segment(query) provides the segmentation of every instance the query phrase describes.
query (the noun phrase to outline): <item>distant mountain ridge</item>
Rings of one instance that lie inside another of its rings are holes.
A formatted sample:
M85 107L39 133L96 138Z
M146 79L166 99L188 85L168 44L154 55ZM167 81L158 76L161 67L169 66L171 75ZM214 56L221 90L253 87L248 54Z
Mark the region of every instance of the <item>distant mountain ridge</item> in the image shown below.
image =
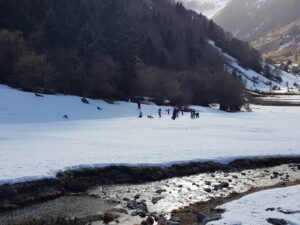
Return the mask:
M299 24L300 15L299 11L300 7L300 0L243 0L232 0L229 4L216 15L212 18L215 22L226 30L232 33L236 37L243 40L251 42L253 46L263 53L265 57L273 58L276 62L285 59L290 59L296 63L300 59L296 59L300 49L300 22Z
M187 9L190 9L202 14L208 17L208 18L212 18L214 16L219 12L225 7L228 5L231 0L175 0L178 2L182 2Z

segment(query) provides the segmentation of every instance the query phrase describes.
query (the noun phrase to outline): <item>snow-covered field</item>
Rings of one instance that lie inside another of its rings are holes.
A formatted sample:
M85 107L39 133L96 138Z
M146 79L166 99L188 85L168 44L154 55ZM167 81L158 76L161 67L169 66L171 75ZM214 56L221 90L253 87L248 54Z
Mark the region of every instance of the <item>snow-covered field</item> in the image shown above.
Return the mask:
M102 166L110 164L162 164L166 165L172 162L178 162L196 160L214 160L226 162L236 158L276 155L300 155L300 134L299 130L300 120L300 107L263 107L253 106L254 113L245 112L232 114L201 107L196 107L200 112L200 120L191 120L187 114L174 121L164 112L163 118L157 118L157 106L142 106L144 115L153 115L155 119L138 119L138 110L136 104L123 102L119 102L112 105L99 100L90 100L90 104L82 104L80 97L68 96L51 96L37 97L33 94L19 91L0 85L0 183L18 181L53 176L58 171L63 169L90 166ZM64 119L63 115L68 115L69 119ZM103 110L97 110L98 105Z
M222 215L223 219L209 223L209 225L221 225L225 224L230 225L236 225L240 224L247 225L255 224L260 225L270 225L270 223L266 220L270 218L277 219L281 219L285 220L287 224L292 225L296 225L300 224L300 186L295 186L293 187L283 188L264 191L252 194L244 197L238 200L228 203L220 207L221 208L226 209L226 212Z

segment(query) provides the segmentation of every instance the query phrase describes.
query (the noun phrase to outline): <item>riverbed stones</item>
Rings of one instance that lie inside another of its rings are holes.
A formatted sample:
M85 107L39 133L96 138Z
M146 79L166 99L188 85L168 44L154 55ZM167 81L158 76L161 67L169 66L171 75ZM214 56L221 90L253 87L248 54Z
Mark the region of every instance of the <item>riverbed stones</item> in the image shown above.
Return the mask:
M134 197L134 199L140 199L141 197L141 195L140 194L136 194Z
M148 216L146 220L149 225L153 225L155 221L154 221L153 217L149 216Z
M210 193L212 192L211 188L207 187L205 187L204 190L205 192Z
M209 181L205 181L205 185L211 185L211 182Z
M159 197L154 197L152 198L152 202L153 204L157 204L160 200L164 199L164 197L158 196Z
M220 185L221 188L228 188L229 187L229 183L227 182L221 182Z
M213 188L215 191L219 190L220 188L220 186L218 185L214 185Z
M161 193L168 191L164 189L159 189L157 190L156 191L157 194L163 194Z

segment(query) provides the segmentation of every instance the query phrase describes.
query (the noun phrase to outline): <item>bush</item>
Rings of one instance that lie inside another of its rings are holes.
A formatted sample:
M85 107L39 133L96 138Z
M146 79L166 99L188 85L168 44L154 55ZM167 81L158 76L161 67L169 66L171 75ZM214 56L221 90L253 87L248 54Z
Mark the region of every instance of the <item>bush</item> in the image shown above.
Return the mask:
M18 60L24 53L26 51L25 42L20 32L11 32L7 30L3 30L1 31L0 32L0 82L3 83L7 83L11 81L13 74L14 76L15 69L15 65Z
M50 69L46 59L46 56L38 55L33 52L28 52L28 53L21 56L18 60L15 65L15 73L13 77L12 75L13 83L16 85L23 88L28 89L34 88L34 89L38 88L42 88L45 87L47 77L48 78L49 77Z
M212 103L219 103L222 110L231 111L239 111L245 102L246 100L244 85L239 77L235 77L225 71L221 72L212 72L203 70L199 70L199 72L190 72L192 71L179 72L167 70L162 71L155 68L142 67L138 72L136 86L137 96L143 96L152 97L158 100L158 102L163 102L163 100L167 99L171 100L173 104L187 105L192 104L207 106Z
M50 75L50 67L47 61L46 56L37 54L33 51L29 49L25 42L21 33L19 32L11 32L3 29L0 33L0 82L11 84L11 85L27 89L44 88L47 77Z

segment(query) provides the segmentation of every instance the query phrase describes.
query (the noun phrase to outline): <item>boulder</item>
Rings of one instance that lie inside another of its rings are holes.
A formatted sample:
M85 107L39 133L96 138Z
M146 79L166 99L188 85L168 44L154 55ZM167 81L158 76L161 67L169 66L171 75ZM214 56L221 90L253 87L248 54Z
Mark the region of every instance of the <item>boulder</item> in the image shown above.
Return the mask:
M204 191L210 193L211 193L212 190L209 188L204 188Z
M205 185L211 185L211 182L209 181L205 181Z
M163 197L153 197L152 199L152 203L155 204L157 204L161 199L162 201Z
M281 219L269 218L268 217L267 222L273 225L288 225L288 224L285 220Z
M149 225L153 225L155 221L154 221L153 217L149 216L148 216L146 220Z
M227 182L221 182L220 186L222 187L220 188L228 188L229 187L229 183Z
M85 98L81 98L82 103L87 104L89 104L89 101Z

